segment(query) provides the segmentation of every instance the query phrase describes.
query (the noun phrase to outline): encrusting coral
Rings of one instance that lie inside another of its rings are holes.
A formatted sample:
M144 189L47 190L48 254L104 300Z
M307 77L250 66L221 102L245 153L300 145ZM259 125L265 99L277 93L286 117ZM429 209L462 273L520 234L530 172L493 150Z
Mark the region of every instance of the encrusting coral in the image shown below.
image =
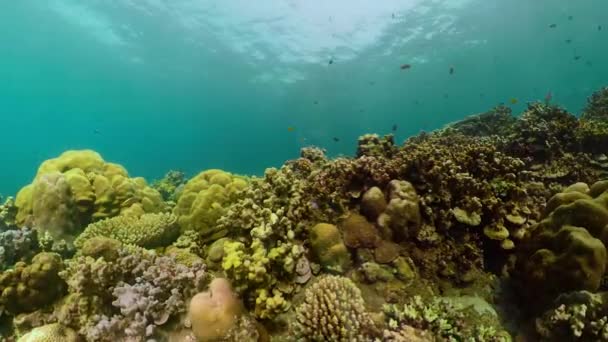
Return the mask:
M161 246L167 246L176 239L179 233L179 227L177 223L177 217L169 213L148 213L138 217L128 216L120 216L106 219L89 224L73 243L77 248L81 248L85 241L94 237L103 236L115 239L125 244L129 244L147 248L153 248Z
M297 341L305 341L330 342L371 341L377 332L369 313L366 310L364 301L358 288L350 279L339 276L325 276L319 280L306 290L304 302L295 308L296 318L293 332Z
M44 161L40 166L32 183L22 188L16 196L15 203L18 209L16 220L19 225L29 225L44 234L49 234L54 241L63 239L70 243L86 225L94 221L121 215L136 215L166 211L166 206L159 192L148 186L143 178L129 178L127 172L122 166L104 161L98 153L90 150L72 150L65 152L58 157Z

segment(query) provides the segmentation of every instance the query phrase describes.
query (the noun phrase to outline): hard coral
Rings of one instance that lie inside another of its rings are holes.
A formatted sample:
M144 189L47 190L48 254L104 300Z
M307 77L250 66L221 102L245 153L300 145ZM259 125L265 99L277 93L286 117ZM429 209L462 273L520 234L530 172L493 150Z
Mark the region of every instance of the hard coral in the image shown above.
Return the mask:
M544 219L533 228L528 240L519 253L516 271L523 292L527 298L533 299L537 307L541 309L561 293L577 290L586 290L593 291L598 289L606 268L608 233L606 229L608 221L608 181L603 181L594 184L589 190L585 185L577 184L554 196L548 203Z
M206 242L215 240L224 236L228 233L227 230L217 224L218 219L225 214L230 204L236 201L238 192L242 190L247 186L247 182L246 178L233 175L223 171L214 169L201 172L196 176L189 180L184 187L173 213L179 217L179 224L182 231L193 230L199 233L202 240Z
M577 291L559 296L552 305L552 308L548 310L540 317L536 319L536 332L538 333L540 341L554 341L558 340L563 341L608 341L608 293L604 292L598 293L592 293L585 291Z
M17 261L29 261L38 250L38 243L37 236L35 231L26 227L27 228L2 231L0 233L0 272L10 267Z
M309 238L312 250L317 260L325 270L341 273L347 270L350 264L350 255L343 241L338 228L334 225L326 223L319 223L311 228Z
M57 323L53 323L42 326L36 328L19 338L17 342L76 342L80 340L76 332L69 328Z
M35 228L50 235L55 239L65 239L69 242L90 222L123 214L138 215L149 212L161 212L167 209L159 193L148 186L143 178L129 178L125 169L119 165L105 162L98 153L90 150L68 151L56 158L41 163L34 181L20 190L15 200L18 209L16 220L19 225L30 224Z
M65 292L65 284L60 278L58 274L63 269L63 264L60 256L53 253L39 253L32 259L31 263L17 262L13 268L3 272L0 276L0 312L4 311L13 314L33 311L51 303Z
M129 244L147 248L152 248L169 245L172 241L176 239L179 232L179 227L177 224L177 218L173 214L165 213L154 214L153 212L139 217L125 216L120 216L103 220L89 224L85 230L78 237L73 243L77 248L81 248L87 240L99 236L103 236L115 239L125 244Z
M144 337L153 338L158 335L157 329L167 323L169 319L186 311L186 300L201 290L207 278L204 265L199 263L189 266L176 263L174 259L162 256L157 256L145 250L134 248L121 248L117 260L107 261L102 258L94 259L90 257L80 256L69 261L66 270L60 274L68 284L71 298L56 309L56 314L60 322L77 330L90 341L138 340Z
M305 293L305 301L296 308L296 321L294 327L294 334L298 341L325 341L329 342L366 341L374 340L375 326L365 308L365 304L360 291L350 279L337 276L327 276L314 283Z

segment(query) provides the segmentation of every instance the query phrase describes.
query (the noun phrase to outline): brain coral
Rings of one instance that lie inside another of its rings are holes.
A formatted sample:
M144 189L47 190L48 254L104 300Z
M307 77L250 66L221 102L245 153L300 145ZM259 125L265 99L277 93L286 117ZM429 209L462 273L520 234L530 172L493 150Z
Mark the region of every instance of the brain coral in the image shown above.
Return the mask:
M16 220L19 225L31 225L55 238L73 238L77 232L93 221L119 215L139 215L149 212L162 212L166 209L160 193L148 186L143 178L129 178L126 170L118 164L105 162L99 154L90 150L73 150L65 152L58 157L44 161L40 166L33 182L20 190L14 202L18 209Z
M608 190L608 180L595 183L590 189L586 185L578 183L557 194L548 201L543 220L532 230L526 244L519 253L516 270L523 292L541 308L561 293L578 290L594 291L598 289L605 272L607 252L605 247L608 240Z
M210 241L223 237L226 233L225 229L222 229L216 225L217 221L226 211L227 206L235 201L238 191L244 189L247 185L247 179L216 169L210 169L202 172L188 181L185 186L181 194L174 210L174 214L179 217L179 224L182 231L194 230L200 233L203 240Z
M94 237L103 236L114 239L126 244L136 245L141 247L152 248L169 245L178 236L179 230L177 223L177 219L173 214L167 213L150 213L144 214L139 217L129 216L120 216L106 219L89 224L73 243L77 248L81 248L86 241Z

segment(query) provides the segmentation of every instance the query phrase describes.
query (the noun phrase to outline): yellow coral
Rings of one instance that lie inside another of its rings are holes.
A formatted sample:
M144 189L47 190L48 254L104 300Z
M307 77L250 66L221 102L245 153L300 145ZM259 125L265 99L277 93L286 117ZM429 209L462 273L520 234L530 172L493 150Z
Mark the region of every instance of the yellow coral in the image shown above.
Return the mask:
M90 222L123 214L138 216L145 213L166 211L167 207L159 193L148 186L143 178L129 178L126 170L121 165L105 162L98 153L90 150L74 150L65 152L58 157L44 161L40 166L32 184L23 187L19 192L16 199L17 212L17 223L22 225L31 224L44 231L51 230L51 235L58 239L64 232L73 235ZM47 199L42 202L40 194Z
M86 241L94 237L103 236L118 240L123 243L148 248L152 248L170 244L178 235L177 219L173 214L163 213L158 214L152 213L144 214L139 217L133 216L120 216L93 223L87 226L83 233L79 235L74 244L77 248L81 248Z
M179 217L179 223L182 231L194 230L200 233L203 241L212 241L224 236L227 232L217 226L217 220L225 213L227 206L236 200L236 194L247 186L247 182L246 178L233 175L217 169L212 169L200 173L187 182L173 212Z

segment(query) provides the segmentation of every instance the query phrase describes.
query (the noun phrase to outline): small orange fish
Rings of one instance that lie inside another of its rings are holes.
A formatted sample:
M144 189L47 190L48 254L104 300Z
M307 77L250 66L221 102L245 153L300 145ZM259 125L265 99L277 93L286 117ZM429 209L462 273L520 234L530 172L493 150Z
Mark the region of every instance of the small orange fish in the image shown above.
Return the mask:
M295 127L290 126L286 128L288 129L287 130L290 132L291 132L295 131Z
M510 101L511 104L516 104L518 103L518 99L516 98L511 98Z

